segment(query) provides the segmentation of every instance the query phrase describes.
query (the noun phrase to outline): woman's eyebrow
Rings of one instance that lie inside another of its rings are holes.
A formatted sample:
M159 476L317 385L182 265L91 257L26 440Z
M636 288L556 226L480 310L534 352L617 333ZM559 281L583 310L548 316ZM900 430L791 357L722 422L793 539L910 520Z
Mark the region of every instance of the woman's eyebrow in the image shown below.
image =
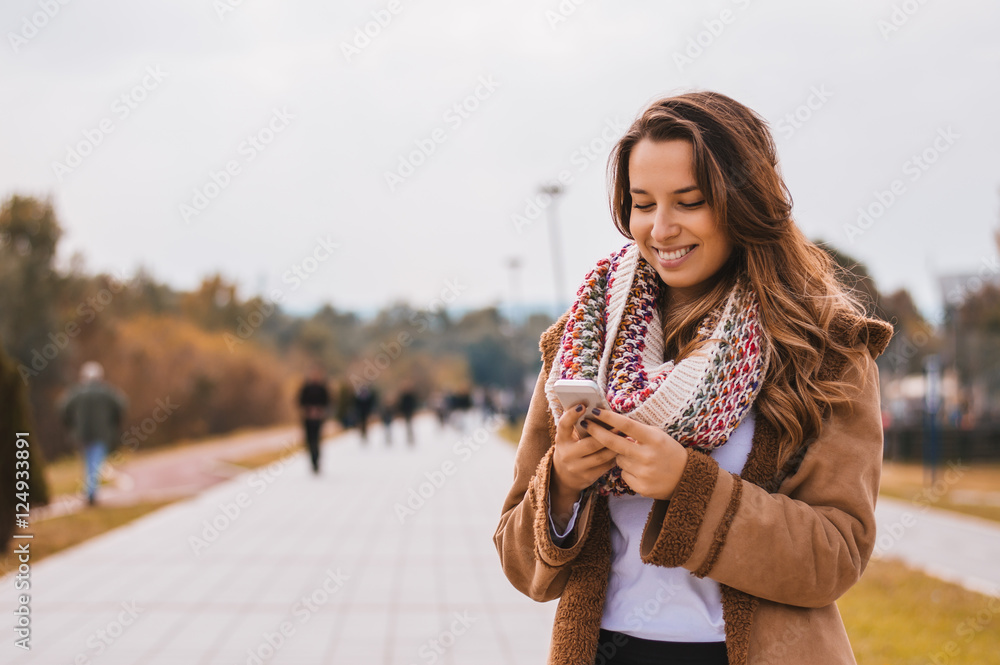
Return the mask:
M695 185L691 185L674 191L673 194L682 194L697 190L699 188ZM648 192L640 188L631 188L629 193L636 194L648 195Z

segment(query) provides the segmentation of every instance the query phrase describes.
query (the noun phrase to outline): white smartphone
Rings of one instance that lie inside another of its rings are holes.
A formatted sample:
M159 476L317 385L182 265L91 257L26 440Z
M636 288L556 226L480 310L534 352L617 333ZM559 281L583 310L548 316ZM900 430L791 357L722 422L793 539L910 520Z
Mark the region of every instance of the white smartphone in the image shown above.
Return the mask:
M592 380L583 380L561 379L555 382L553 389L565 411L571 410L581 403L585 405L585 410L583 418L615 434L623 436L625 435L621 432L600 420L588 415L591 408L607 408L604 396L598 384ZM581 428L578 422L576 429L581 438L589 436L587 430Z
M588 410L595 407L603 408L604 400L601 389L594 380L566 379L560 379L555 382L553 389L564 410L569 410L582 403Z

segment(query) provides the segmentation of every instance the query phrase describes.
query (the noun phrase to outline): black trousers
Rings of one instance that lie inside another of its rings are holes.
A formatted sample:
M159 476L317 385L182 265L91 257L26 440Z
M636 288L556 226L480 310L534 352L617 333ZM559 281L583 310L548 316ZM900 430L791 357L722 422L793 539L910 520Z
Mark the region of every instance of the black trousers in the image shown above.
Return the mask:
M310 455L312 466L314 472L318 472L320 433L323 424L323 420L304 419L304 425L306 442Z
M728 660L725 642L698 643L694 642L662 642L635 637L618 632L601 629L594 665L728 665Z

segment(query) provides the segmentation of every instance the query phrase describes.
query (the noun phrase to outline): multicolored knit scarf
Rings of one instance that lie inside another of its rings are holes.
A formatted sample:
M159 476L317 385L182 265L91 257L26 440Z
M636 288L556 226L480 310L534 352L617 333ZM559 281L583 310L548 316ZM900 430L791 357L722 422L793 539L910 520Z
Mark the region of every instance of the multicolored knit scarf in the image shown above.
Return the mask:
M608 407L637 421L660 428L684 446L709 451L724 444L751 407L758 393L767 367L768 349L758 322L757 295L740 280L723 303L702 320L697 337L708 342L681 362L664 361L664 335L657 304L662 282L654 268L641 255L634 241L596 264L577 292L545 389L551 411L557 420L564 412L552 389L557 379L591 379L599 383ZM601 495L635 494L622 479L617 465L594 484Z

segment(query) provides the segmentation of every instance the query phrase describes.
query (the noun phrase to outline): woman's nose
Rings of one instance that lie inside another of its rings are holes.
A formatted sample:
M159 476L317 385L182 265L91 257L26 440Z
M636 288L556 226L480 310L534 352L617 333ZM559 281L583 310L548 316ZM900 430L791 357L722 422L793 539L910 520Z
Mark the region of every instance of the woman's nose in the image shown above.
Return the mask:
M657 211L654 221L651 235L654 241L661 242L669 239L675 236L679 233L680 229L679 225L675 222L669 211L663 211L662 209Z

